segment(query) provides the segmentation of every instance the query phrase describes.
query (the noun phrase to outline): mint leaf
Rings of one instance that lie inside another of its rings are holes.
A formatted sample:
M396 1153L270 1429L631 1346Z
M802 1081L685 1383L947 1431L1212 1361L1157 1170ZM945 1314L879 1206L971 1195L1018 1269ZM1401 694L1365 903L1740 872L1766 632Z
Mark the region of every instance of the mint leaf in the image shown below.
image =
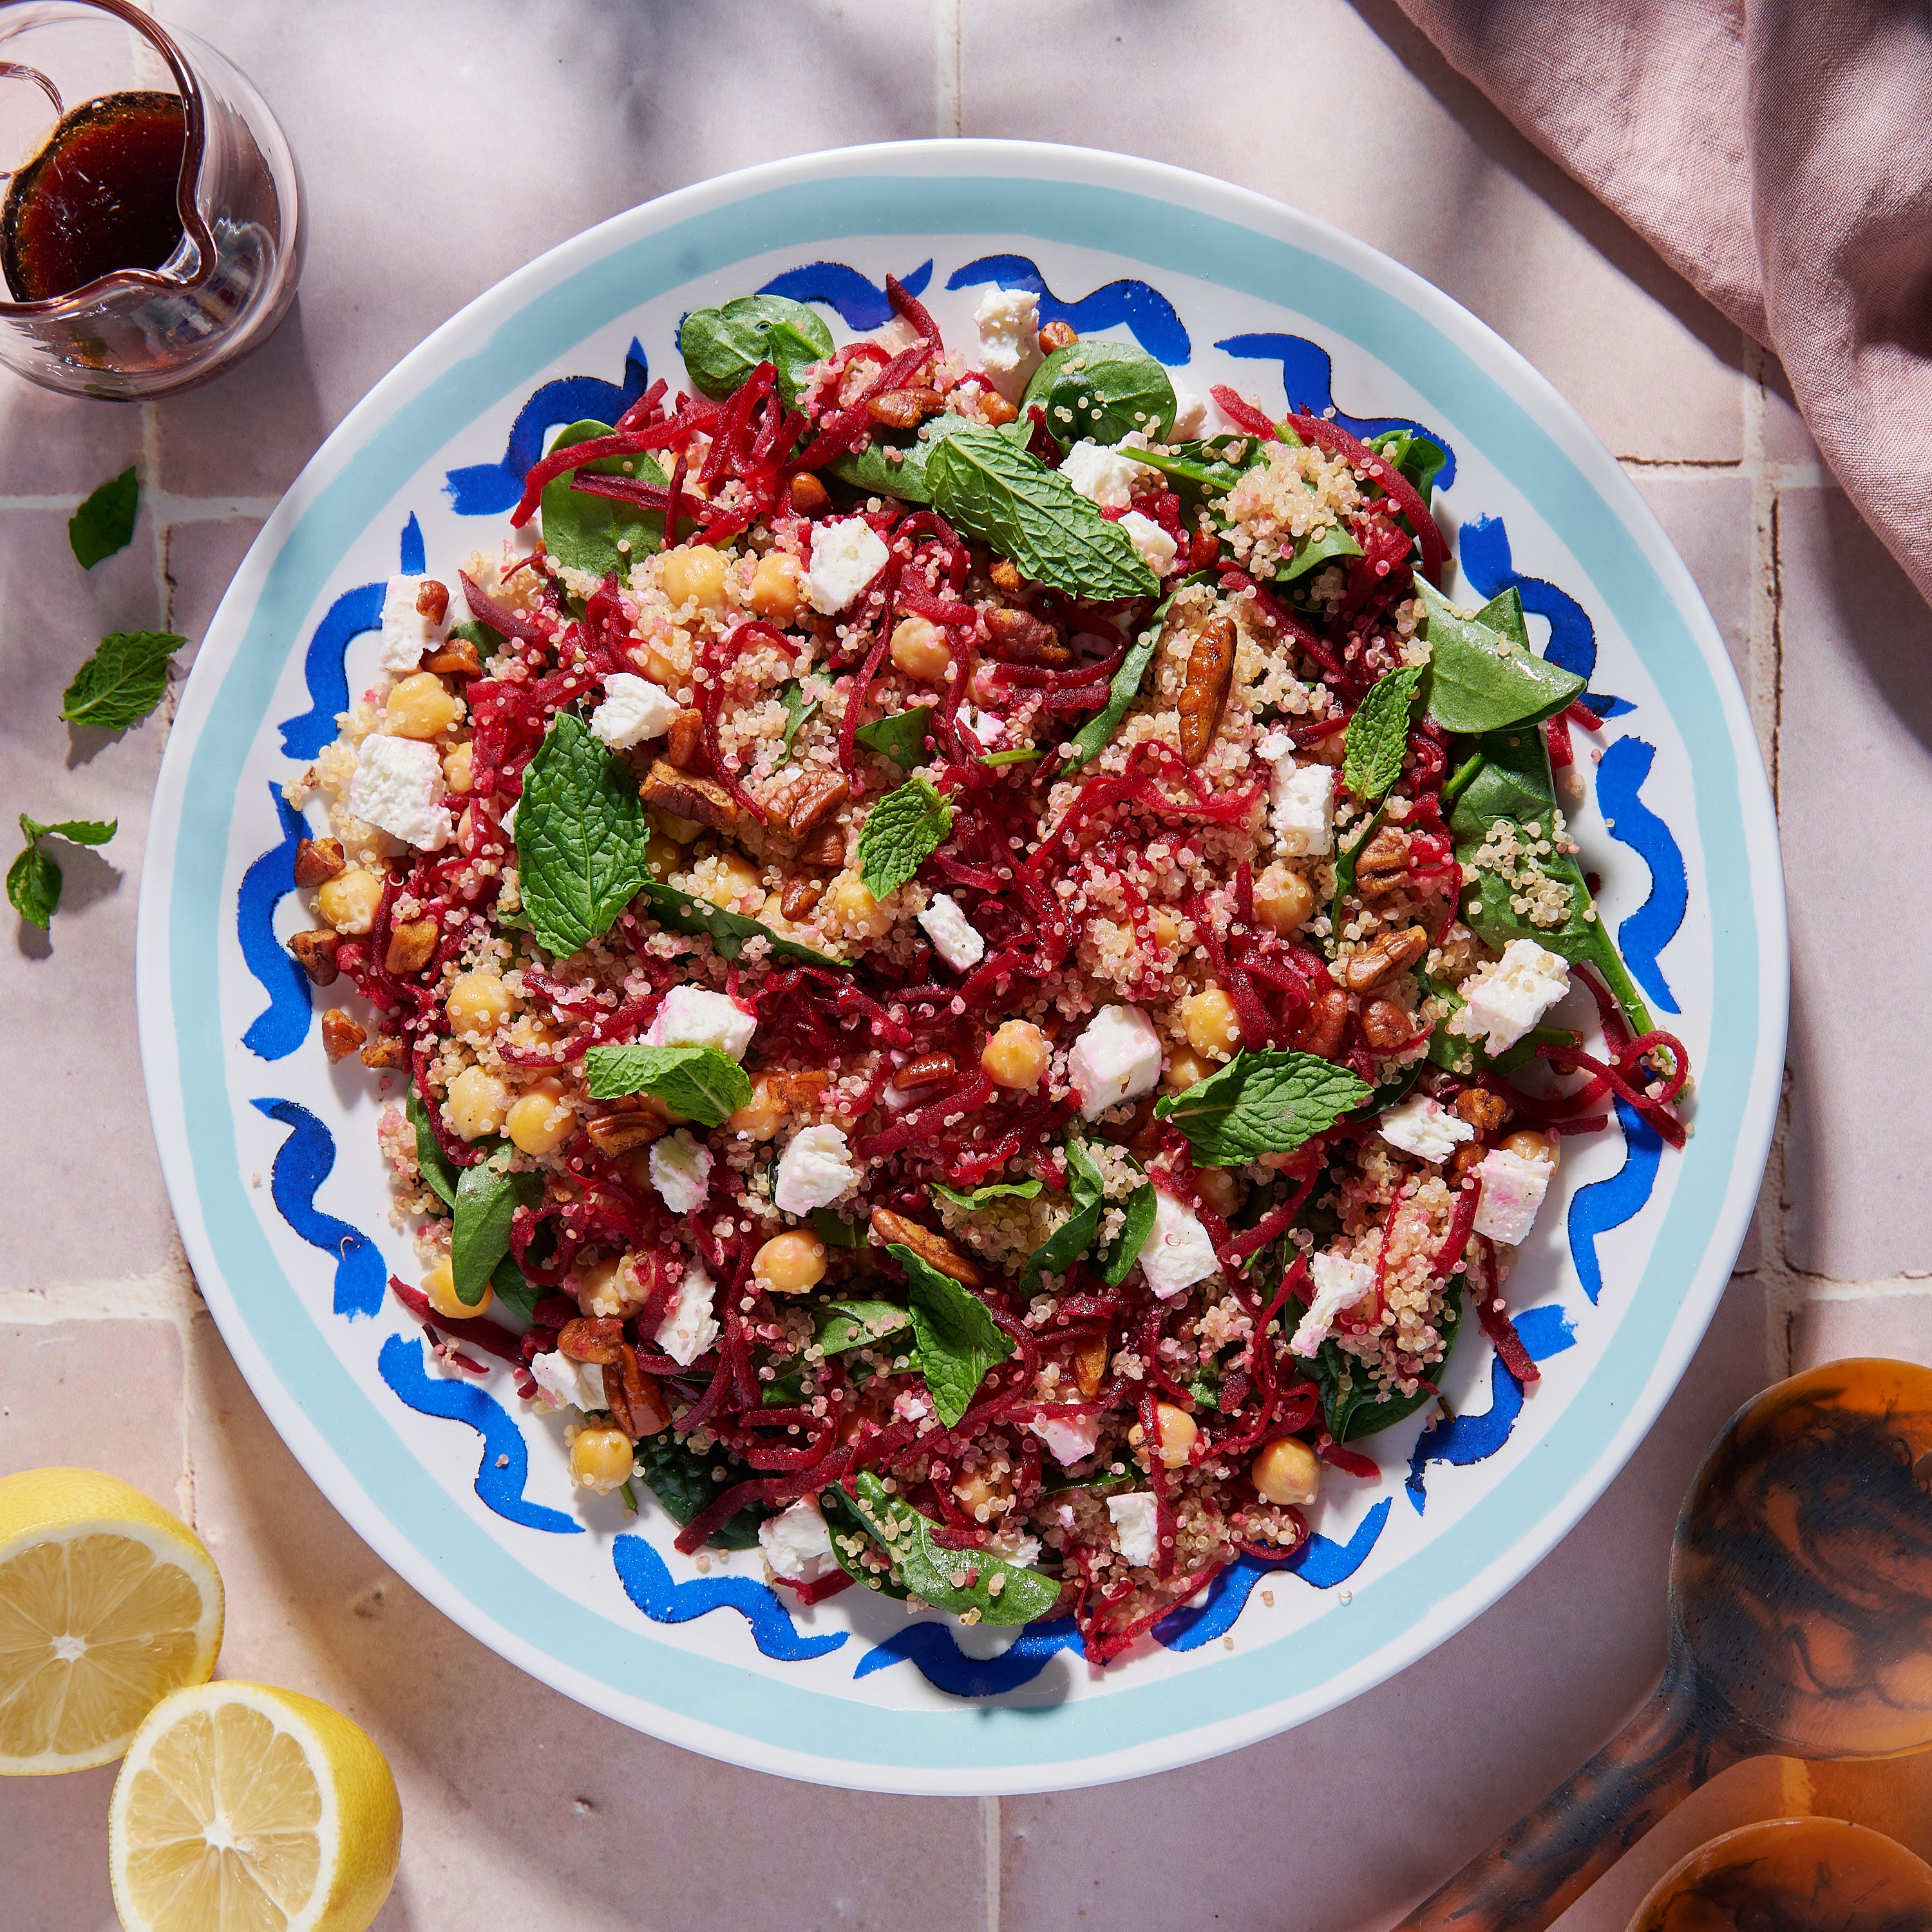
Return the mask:
M540 504L544 547L560 564L601 578L613 574L626 579L631 565L663 548L663 515L632 503L574 490L574 469L554 478L542 492ZM612 455L585 466L593 472L630 475L638 480L664 485L669 478L648 452L627 456ZM551 446L552 452L611 434L611 426L587 418L566 427Z
M930 705L920 705L908 712L876 721L857 730L856 742L884 756L908 772L926 762L925 740L930 730L932 712Z
M496 1268L508 1253L511 1223L518 1205L534 1206L542 1195L542 1178L534 1173L506 1172L500 1153L464 1169L457 1188L451 1248L451 1262L456 1298L466 1306L478 1305Z
M130 466L118 476L98 487L83 501L69 520L68 528L72 552L84 568L91 568L95 563L125 548L132 539L138 506L139 485L136 468Z
M1410 667L1387 674L1372 686L1351 718L1345 739L1344 778L1350 791L1364 804L1378 803L1399 778L1406 746L1410 707L1422 674L1418 668Z
M782 740L782 754L788 758L795 735L805 722L818 709L819 700L806 698L800 682L794 680L784 686L779 694L780 700L786 712L787 722Z
M828 1356L875 1343L910 1329L913 1320L906 1309L891 1302L874 1300L833 1301L814 1311L815 1344Z
M56 861L39 849L38 840L48 836L59 836L79 844L98 846L114 837L118 821L65 821L43 825L22 812L18 818L26 845L8 868L5 884L9 902L23 919L46 931L58 904L64 880Z
M730 912L663 882L646 878L639 889L652 903L661 923L694 937L708 936L720 957L735 962L749 940L762 937L774 954L820 967L846 970L850 962L820 952L780 935L751 916Z
M1153 441L1164 442L1172 428L1177 398L1166 368L1137 346L1098 338L1078 340L1052 352L1032 375L1019 406L1022 420L1033 406L1042 406L1048 432L1062 446L1087 439L1111 447L1136 430Z
M1424 700L1429 715L1448 733L1478 735L1540 722L1562 711L1585 690L1586 681L1522 648L1508 648L1503 634L1480 620L1461 618L1433 586L1418 578L1415 587L1426 608L1423 630L1431 656Z
M166 691L171 657L188 640L174 634L140 632L104 636L95 652L82 664L64 694L59 716L66 722L111 730L125 729L148 716Z
M868 816L859 838L858 853L862 880L877 899L883 900L915 875L923 863L950 833L953 815L949 802L924 776L915 776L878 802Z
M736 298L720 307L686 314L680 327L677 346L694 386L706 397L720 400L738 389L764 360L773 362L784 400L795 402L806 368L832 353L834 344L828 326L814 310L794 299L767 293Z
M1347 1070L1320 1058L1296 1050L1238 1052L1228 1064L1194 1086L1157 1102L1156 1116L1172 1120L1186 1135L1196 1164L1222 1166L1243 1164L1266 1154L1289 1152L1326 1130L1370 1095L1372 1088Z
M926 1382L940 1420L950 1429L964 1416L987 1372L1012 1352L1014 1345L993 1320L986 1306L971 1291L932 1267L902 1244L887 1244L887 1251L904 1268L910 1286L910 1313Z
M1120 1287L1141 1253L1153 1228L1156 1210L1156 1191L1151 1183L1145 1183L1136 1190L1126 1202L1125 1222L1120 1236L1102 1258L1100 1271L1108 1287Z
M814 1230L829 1246L860 1250L866 1245L864 1232L829 1208L820 1208L812 1210L810 1218Z
M50 836L59 836L79 845L99 846L110 842L118 830L118 821L64 821L42 825L22 814L20 819L24 832L32 839Z
M956 1616L976 1610L980 1623L1011 1628L1046 1615L1058 1600L1060 1586L1049 1577L981 1550L956 1550L940 1546L932 1534L935 1526L886 1489L878 1476L865 1470L849 1480L856 1494L851 1509L891 1562L895 1580L931 1606Z
M942 1183L930 1183L930 1190L934 1198L963 1210L976 1210L999 1198L1032 1199L1039 1197L1042 1184L1036 1178L1016 1183L1000 1183L982 1185L968 1192L958 1191Z
M450 1162L431 1129L426 1107L412 1083L406 1100L406 1117L413 1130L419 1172L424 1183L447 1206L455 1207L458 1184L464 1171Z
M574 952L608 929L633 897L652 880L645 859L649 830L634 776L622 760L602 746L573 713L559 712L525 772L515 830L523 901L538 942L558 957Z
M684 1114L709 1128L720 1125L751 1099L752 1082L740 1066L722 1051L704 1046L626 1044L591 1046L584 1058L587 1088L593 1098L608 1100L643 1091L663 1102L673 1113Z
M1090 1247L1096 1237L1104 1204L1104 1180L1083 1143L1076 1138L1070 1138L1064 1147L1069 1170L1070 1204L1073 1210L1072 1218L1060 1227L1030 1258L1021 1276L1021 1292L1026 1292L1042 1274L1063 1274Z
M1012 562L1026 578L1075 596L1100 601L1156 595L1159 580L1135 550L1128 534L1058 473L996 429L970 428L960 430L934 444L927 460L926 474L933 503L957 529L986 543Z

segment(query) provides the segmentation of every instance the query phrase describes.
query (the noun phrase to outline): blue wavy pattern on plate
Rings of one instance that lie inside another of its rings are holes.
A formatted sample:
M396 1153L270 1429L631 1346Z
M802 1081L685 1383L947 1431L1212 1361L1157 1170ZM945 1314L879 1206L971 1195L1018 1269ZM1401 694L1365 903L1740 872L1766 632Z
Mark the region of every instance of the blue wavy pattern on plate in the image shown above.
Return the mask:
M1661 1159L1662 1138L1628 1102L1618 1097L1614 1103L1625 1142L1625 1160L1617 1174L1580 1189L1570 1202L1567 1225L1572 1257L1591 1303L1598 1303L1602 1290L1602 1273L1594 1245L1597 1237L1630 1220L1647 1203L1654 1189Z
M819 260L787 271L767 281L757 292L784 296L802 303L820 303L832 308L848 328L863 332L879 328L890 319L892 311L884 289L848 264ZM934 264L931 258L898 280L908 294L916 298L922 293L929 282Z
M1641 739L1624 736L1606 748L1598 766L1596 784L1598 807L1612 836L1642 856L1651 873L1651 888L1643 905L1623 920L1618 928L1618 947L1631 974L1660 1007L1673 1015L1682 1010L1659 964L1659 955L1681 928L1688 904L1688 879L1682 850L1668 826L1642 801L1639 792L1653 768L1656 748Z
M588 376L569 376L549 381L536 390L519 410L512 427L504 455L496 463L460 467L446 472L444 490L459 516L478 516L506 512L516 506L529 470L542 454L544 436L550 430L585 418L611 423L642 395L649 382L647 359L640 343L634 337L626 358L622 382L616 384Z
M377 1368L385 1382L405 1405L423 1414L458 1421L478 1432L484 1445L474 1487L479 1498L496 1514L524 1527L553 1534L581 1534L584 1526L572 1516L525 1498L529 1456L524 1437L514 1421L500 1404L476 1384L432 1375L425 1364L422 1342L393 1334L386 1340L379 1355Z
M353 1226L316 1207L315 1195L334 1167L336 1144L327 1126L310 1111L286 1099L267 1098L252 1101L256 1110L292 1130L273 1159L271 1179L272 1199L286 1222L304 1241L336 1258L332 1306L334 1313L352 1318L374 1315L382 1306L386 1277L380 1254L370 1240Z
M1108 283L1084 297L1069 302L1052 291L1032 259L1014 254L982 256L954 272L946 285L949 291L992 284L1003 288L1029 290L1038 296L1040 324L1064 320L1082 335L1124 325L1148 354L1170 368L1184 366L1191 361L1191 339L1173 304L1149 283L1128 278Z
M931 1683L951 1695L970 1697L996 1696L1015 1690L1037 1677L1058 1652L1082 1649L1082 1640L1072 1616L1030 1624L1007 1650L996 1658L977 1660L959 1650L950 1624L935 1622L914 1623L868 1651L854 1668L854 1677L862 1677L902 1661L912 1661Z
M1459 554L1465 575L1484 598L1493 598L1513 586L1518 590L1526 611L1543 616L1550 624L1550 638L1544 653L1546 660L1588 681L1594 674L1598 650L1592 622L1576 600L1548 580L1524 575L1514 570L1508 531L1502 518L1478 516L1461 526ZM1624 698L1586 691L1582 701L1601 718L1623 715L1636 708Z
M797 1662L824 1656L844 1645L847 1632L809 1637L800 1636L774 1589L746 1577L699 1578L675 1583L663 1558L642 1535L623 1534L613 1542L613 1560L619 1579L630 1600L647 1616L660 1623L681 1624L724 1608L743 1616L760 1652L778 1661Z
M1491 1361L1491 1406L1481 1414L1466 1412L1431 1425L1418 1439L1412 1455L1406 1488L1418 1514L1426 1508L1424 1472L1432 1462L1466 1467L1496 1454L1508 1440L1524 1404L1524 1390L1498 1354ZM1575 1331L1564 1309L1558 1304L1527 1310L1514 1318L1517 1333L1532 1359L1540 1363L1575 1346Z
M280 900L294 889L294 862L298 844L307 830L301 815L288 804L278 784L268 785L282 835L278 843L254 859L244 874L237 894L236 925L238 945L248 970L268 994L269 1004L242 1034L242 1044L265 1060L278 1060L294 1052L307 1036L312 1012L310 983L306 974L274 934L272 922Z
M1333 419L1359 438L1366 440L1395 430L1409 429L1429 438L1444 451L1446 459L1436 480L1436 488L1445 491L1454 485L1456 462L1453 447L1438 431L1414 419L1395 416L1362 418L1348 414L1335 405L1332 390L1333 362L1329 352L1308 338L1283 333L1264 332L1240 334L1221 340L1214 346L1238 358L1279 361L1288 410L1318 416L1333 410Z

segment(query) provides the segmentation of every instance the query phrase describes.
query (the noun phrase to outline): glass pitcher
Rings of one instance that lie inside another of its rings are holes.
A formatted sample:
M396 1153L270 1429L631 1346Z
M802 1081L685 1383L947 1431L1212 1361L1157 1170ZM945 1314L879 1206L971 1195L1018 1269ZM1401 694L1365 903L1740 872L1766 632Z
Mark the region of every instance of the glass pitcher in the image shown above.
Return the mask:
M272 332L293 299L305 238L298 166L281 129L255 86L224 57L190 34L167 32L128 0L0 0L0 361L41 386L69 393L122 400L164 395L202 383L259 346ZM21 229L34 185L54 179L45 170L69 142L136 99L164 112L178 99L182 146L174 197L181 233L165 259L152 266L117 266L76 286L28 299L15 282Z

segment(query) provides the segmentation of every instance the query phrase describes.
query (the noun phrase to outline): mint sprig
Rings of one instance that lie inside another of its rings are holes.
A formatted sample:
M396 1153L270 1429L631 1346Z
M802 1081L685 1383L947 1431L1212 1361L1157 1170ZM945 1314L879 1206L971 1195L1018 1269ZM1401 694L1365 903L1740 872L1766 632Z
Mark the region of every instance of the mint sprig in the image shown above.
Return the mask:
M904 1269L909 1282L910 1312L925 1378L940 1418L950 1429L964 1416L987 1372L1012 1353L1015 1345L993 1320L983 1303L970 1289L932 1267L908 1246L888 1243L887 1250Z
M689 1046L656 1046L640 1044L593 1046L584 1056L587 1088L593 1098L610 1100L642 1091L662 1102L671 1112L687 1116L709 1128L720 1125L751 1100L752 1083L738 1063L715 1048Z
M144 632L108 634L79 670L64 694L59 715L64 721L109 730L126 729L149 716L166 691L172 656L188 641L176 634Z
M1223 1166L1244 1164L1268 1154L1290 1152L1328 1128L1369 1097L1373 1088L1348 1070L1314 1055L1296 1051L1243 1052L1206 1079L1156 1104L1156 1117L1172 1120L1187 1138L1196 1164Z
M26 844L7 872L6 890L9 902L23 919L46 931L58 904L64 884L63 874L53 857L40 850L38 840L48 836L58 836L79 845L99 846L114 837L118 821L64 821L44 825L22 812L19 821Z
M1351 718L1345 738L1344 778L1351 793L1365 806L1378 802L1399 778L1406 748L1410 709L1421 676L1420 668L1409 667L1388 674L1372 686Z
M858 854L862 880L877 899L883 900L915 875L920 868L950 833L953 815L950 802L924 776L916 775L880 801L868 814L859 838Z

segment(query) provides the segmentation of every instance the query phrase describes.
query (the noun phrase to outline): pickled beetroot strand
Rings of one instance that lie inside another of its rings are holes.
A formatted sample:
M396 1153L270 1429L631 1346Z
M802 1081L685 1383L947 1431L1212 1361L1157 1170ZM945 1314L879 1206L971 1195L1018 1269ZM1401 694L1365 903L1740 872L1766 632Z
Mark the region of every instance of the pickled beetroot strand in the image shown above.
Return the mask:
M1226 385L1214 385L1210 387L1210 396L1224 416L1244 433L1265 442L1280 441L1280 429L1270 418Z
M668 387L665 380L661 376L653 381L643 394L620 416L614 426L614 434L626 434L650 425L657 416L662 398Z
M902 1117L894 1126L854 1147L853 1151L860 1159L878 1159L918 1143L930 1133L937 1133L949 1114L962 1115L977 1110L993 1096L993 1082L982 1072L976 1072L971 1079L940 1099Z
M884 287L891 306L928 345L931 353L936 356L943 352L943 339L938 326L928 310L890 274L886 274Z
M1388 460L1331 420L1299 413L1289 417L1289 423L1304 440L1316 444L1331 456L1345 459L1379 485L1408 520L1421 548L1424 572L1432 584L1440 586L1445 550L1440 529L1414 485Z
M922 341L889 362L860 396L827 418L822 418L819 433L797 460L800 470L815 470L838 456L848 452L871 425L867 404L873 396L885 394L902 386L932 354L931 346Z
M458 572L466 601L472 615L500 634L536 646L546 652L552 647L552 636L520 613L512 610L485 593L466 572Z
M519 1369L524 1366L519 1338L495 1323L479 1317L446 1318L433 1307L425 1295L392 1274L388 1281L392 1291L418 1322L431 1325Z

